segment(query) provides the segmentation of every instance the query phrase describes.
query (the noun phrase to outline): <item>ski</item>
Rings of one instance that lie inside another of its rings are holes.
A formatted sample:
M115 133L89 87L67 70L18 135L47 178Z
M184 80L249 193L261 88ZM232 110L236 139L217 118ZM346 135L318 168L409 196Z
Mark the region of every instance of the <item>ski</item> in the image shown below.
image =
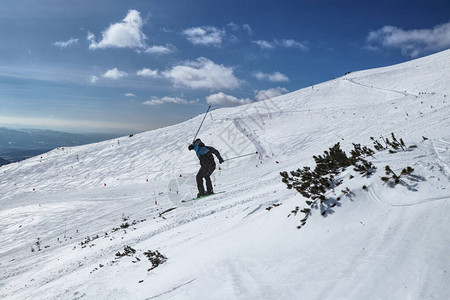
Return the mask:
M177 208L178 207L174 207L169 209L168 209L160 213L159 212L159 217L164 218L162 219L167 219L162 215L169 212Z
M215 194L211 194L195 198L188 200L183 200L180 202L186 203L184 202L189 202L191 201L200 199L205 198L211 196L217 195L218 194L225 193L225 191L220 191L218 192L213 193Z

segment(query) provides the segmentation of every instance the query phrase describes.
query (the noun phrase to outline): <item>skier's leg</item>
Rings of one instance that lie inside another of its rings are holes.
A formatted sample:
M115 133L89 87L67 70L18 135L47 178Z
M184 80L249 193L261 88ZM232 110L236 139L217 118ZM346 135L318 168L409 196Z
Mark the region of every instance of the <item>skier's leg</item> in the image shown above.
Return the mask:
M211 181L210 176L206 176L208 177L205 177L206 182L207 194L212 194L213 192L212 182Z
M203 184L203 179L205 176L205 171L203 167L202 166L196 176L196 179L198 191L199 192L197 196L199 197L205 194L205 192Z
M206 186L207 190L207 194L213 194L213 188L210 176L211 176L214 171L214 167L213 169L208 170L207 174L205 174Z

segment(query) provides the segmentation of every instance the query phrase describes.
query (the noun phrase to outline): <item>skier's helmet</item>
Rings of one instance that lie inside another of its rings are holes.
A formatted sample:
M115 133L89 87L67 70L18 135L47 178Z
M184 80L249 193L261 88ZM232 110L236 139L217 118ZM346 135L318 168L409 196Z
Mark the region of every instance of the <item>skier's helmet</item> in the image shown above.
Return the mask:
M196 139L194 142L194 145L198 145L196 146L203 144L201 140L200 139Z

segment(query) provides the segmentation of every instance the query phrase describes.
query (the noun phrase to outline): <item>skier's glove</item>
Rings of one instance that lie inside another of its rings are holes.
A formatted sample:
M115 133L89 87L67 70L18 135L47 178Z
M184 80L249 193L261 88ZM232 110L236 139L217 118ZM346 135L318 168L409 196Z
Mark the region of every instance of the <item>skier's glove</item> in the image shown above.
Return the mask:
M221 158L219 160L220 165L221 164L225 161Z

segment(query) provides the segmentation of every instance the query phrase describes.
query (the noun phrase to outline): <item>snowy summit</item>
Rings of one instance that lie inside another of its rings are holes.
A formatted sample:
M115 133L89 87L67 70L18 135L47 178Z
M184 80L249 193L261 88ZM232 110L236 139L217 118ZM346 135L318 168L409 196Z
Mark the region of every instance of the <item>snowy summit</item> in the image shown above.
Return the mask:
M181 203L196 196L195 175L199 167L198 159L188 148L205 114L177 125L89 145L55 149L43 155L0 167L0 299L450 299L450 263L450 49L429 56L388 67L357 72L271 99L231 108L216 109L209 112L198 135L204 143L217 149L225 161L217 166L212 179L216 195ZM288 189L280 174L308 167L314 171L317 157L337 144L349 157L354 143L372 149L373 153L363 157L370 165L363 174L354 170L354 166L338 167L329 187L322 194L325 200L309 198L294 189ZM105 42L98 37L92 37L92 47L102 47ZM395 150L392 134L401 142Z

